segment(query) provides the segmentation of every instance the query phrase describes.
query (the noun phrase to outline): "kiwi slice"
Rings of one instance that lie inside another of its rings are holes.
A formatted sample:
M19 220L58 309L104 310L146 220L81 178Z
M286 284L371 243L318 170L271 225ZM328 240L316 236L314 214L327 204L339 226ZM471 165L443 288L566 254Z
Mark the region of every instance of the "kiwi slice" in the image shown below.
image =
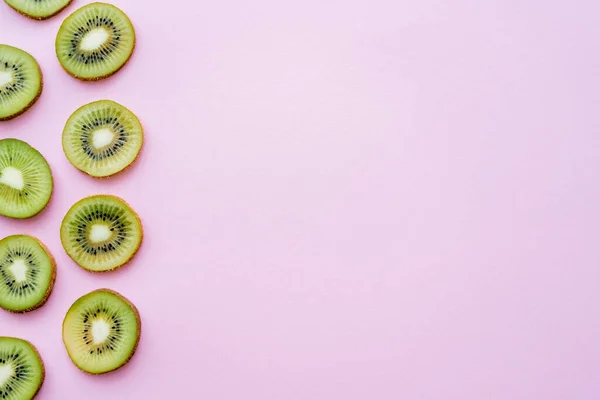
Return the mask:
M97 375L113 371L122 367L134 356L141 336L141 319L137 308L127 299L117 292L107 289L98 289L83 296L76 300L67 312L63 322L63 339L68 355L76 366L81 370L88 373Z
M19 13L32 19L39 20L47 19L57 14L69 5L72 0L5 0L5 2Z
M130 58L135 47L135 33L134 28L130 20L122 10L113 5L99 2L95 2L82 7L75 11L66 18L59 29L55 43L58 60L64 69L73 76L82 80L99 80L110 76L122 68Z
M85 105L76 110L69 118L63 131L62 142L64 152L70 163L78 169L93 177L107 177L115 174L125 169L135 161L142 147L143 141L143 130L139 119L129 110L122 105L110 100L100 100Z
M126 264L137 252L141 244L143 236L142 224L138 216L124 200L112 195L98 195L85 198L73 205L64 218L61 227L61 240L67 254L81 267L92 272L103 272L116 269Z
M40 96L43 88L43 77L41 69L36 59L30 54L22 49L4 44L0 44L0 121L13 119L22 114L34 105Z
M10 312L21 313L36 310L45 304L53 289L56 277L56 264L54 258L45 245L36 238L26 235L13 235L0 240L0 307Z
M20 219L32 217L44 209L49 202L53 191L53 180L50 167L45 158L35 149L27 143L17 139L10 138L0 140L0 215Z
M4 336L0 338L0 399L5 400L29 400L35 398L42 386L45 378L45 369L43 361L36 347L28 341L20 338Z

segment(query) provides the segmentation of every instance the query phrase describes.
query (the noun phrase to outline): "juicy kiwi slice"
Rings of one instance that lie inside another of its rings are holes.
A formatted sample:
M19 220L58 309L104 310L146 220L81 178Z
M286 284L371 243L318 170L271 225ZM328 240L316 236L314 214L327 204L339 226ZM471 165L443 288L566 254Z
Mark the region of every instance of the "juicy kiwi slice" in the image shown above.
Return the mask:
M47 19L57 14L69 5L72 0L5 0L6 3L18 12L32 19L41 20Z
M35 310L43 306L51 294L56 278L56 266L54 258L44 244L35 238L27 235L13 235L0 240L0 307L11 312L21 313Z
M103 374L117 369L125 365L135 354L141 336L141 319L137 308L127 299L117 292L107 289L99 289L80 297L69 309L63 321L63 339L68 355L76 366L83 371L92 374Z
M29 400L35 398L42 386L45 378L45 369L43 361L36 348L29 342L23 339L12 337L0 337L0 399L5 400Z
M31 217L39 213L49 203L53 190L53 180L50 167L45 158L35 149L27 143L17 139L0 139L0 215L8 217L21 219Z
M60 63L67 72L77 78L84 80L97 80L105 78L115 73L124 66L132 55L135 45L135 33L133 25L125 13L114 5L99 2L95 2L80 8L66 18L59 29L55 43L57 56Z
M0 121L13 119L22 114L34 105L41 94L43 87L43 77L41 69L35 58L27 52L19 48L3 44L0 44Z
M69 118L63 131L62 144L66 156L74 167L94 177L107 177L115 174L125 169L135 161L142 147L143 141L143 131L140 121L133 113L123 106L113 101L107 100L100 100L85 105L76 110Z
M103 272L113 270L122 266L132 259L140 247L143 236L143 231L140 219L127 203L117 197L109 195L98 195L85 198L73 205L64 218L61 227L61 241L68 255L81 267L91 272Z

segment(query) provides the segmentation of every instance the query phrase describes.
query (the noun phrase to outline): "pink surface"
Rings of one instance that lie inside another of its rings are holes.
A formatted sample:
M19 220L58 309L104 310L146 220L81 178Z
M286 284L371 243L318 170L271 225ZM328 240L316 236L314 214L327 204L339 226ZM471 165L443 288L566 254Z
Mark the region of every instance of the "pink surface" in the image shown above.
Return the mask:
M59 271L55 292L45 307L24 317L0 313L0 334L26 337L38 346L49 371L40 399L381 400L533 400L591 400L600 397L600 53L600 3L596 1L521 0L257 1L182 2L115 0L130 16L139 34L136 53L125 69L107 81L85 85L62 72L53 50L56 31L67 14L88 1L75 0L66 12L47 22L29 21L0 3L0 41L29 50L42 64L46 85L39 103L19 120L0 124L0 138L15 137L28 141L48 158L57 181L50 208L30 221L0 220L0 236L27 232L45 241L57 258ZM144 322L140 349L128 367L100 378L84 375L69 360L61 340L62 317L76 297L102 286L120 291L139 307ZM59 224L69 207L81 197L107 192L124 197L142 216L146 235L140 254L126 269L100 277L81 270L67 257L59 241ZM70 113L83 104L103 97L118 101L135 111L146 127L146 148L133 169L113 180L95 181L72 168L61 151L61 130Z

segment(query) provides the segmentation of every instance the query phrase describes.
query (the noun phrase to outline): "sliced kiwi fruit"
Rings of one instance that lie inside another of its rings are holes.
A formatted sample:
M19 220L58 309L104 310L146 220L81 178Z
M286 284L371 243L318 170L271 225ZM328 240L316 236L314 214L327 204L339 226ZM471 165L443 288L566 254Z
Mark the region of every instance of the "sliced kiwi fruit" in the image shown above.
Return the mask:
M13 218L20 219L32 217L44 209L49 202L53 191L53 179L50 167L47 161L37 150L27 143L18 139L11 138L0 140L0 215Z
M45 20L57 14L69 5L72 0L5 0L6 3L19 13L32 19L39 20Z
M44 363L36 347L28 341L23 339L14 337L2 336L0 339L0 399L5 400L29 400L34 399L39 392L45 380L45 370Z
M63 131L62 142L64 152L71 164L81 171L91 176L101 178L111 176L129 167L135 160L140 152L143 142L143 129L139 120L132 112L122 105L110 100L100 100L85 105L76 110L67 121Z
M136 38L134 28L129 18L122 10L111 4L99 2L94 2L75 11L64 20L57 34L55 45L58 59L63 68L71 75L82 80L98 80L106 78L114 74L127 63L134 51Z
M56 263L51 253L43 243L34 237L26 235L13 235L0 240L0 308L16 313L22 313L36 310L45 304L53 289L56 277Z
M98 375L113 371L122 367L134 356L141 336L141 319L137 308L126 298L113 290L105 289L98 289L87 294L76 300L67 312L63 322L62 337L68 354L73 363L81 370L90 374Z
M68 255L81 267L92 272L104 272L116 269L124 265L132 259L140 247L143 237L143 229L139 217L125 201L115 196L109 195L97 195L82 199L71 207L62 222L60 235L63 246Z
M0 44L0 121L13 119L22 114L32 107L41 95L43 87L43 75L40 67L36 59L30 54L24 50L5 44Z

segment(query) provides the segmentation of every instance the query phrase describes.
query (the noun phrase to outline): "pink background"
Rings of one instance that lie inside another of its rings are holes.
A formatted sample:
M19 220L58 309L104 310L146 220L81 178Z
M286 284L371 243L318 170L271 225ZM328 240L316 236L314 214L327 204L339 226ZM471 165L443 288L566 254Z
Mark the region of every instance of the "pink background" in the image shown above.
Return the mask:
M599 1L517 0L408 0L203 1L115 0L137 27L138 47L130 63L117 75L102 83L84 84L63 73L54 54L54 37L63 18L87 1L76 0L67 11L46 22L29 21L0 3L0 41L29 50L40 62L46 79L40 103L17 120L0 124L0 138L15 137L28 141L46 156L57 179L52 203L39 217L23 222L0 219L0 236L21 233L36 235L50 246L60 266L54 294L43 309L22 317L0 313L0 334L25 337L38 345L48 368L41 399L380 400L533 400L591 400L600 397L600 5ZM138 305L144 322L140 349L126 369L94 378L78 371L68 358L61 340L62 317L75 298L102 286L116 289ZM140 255L124 270L100 277L81 270L67 257L59 242L59 224L70 206L81 197L103 192L122 196L142 215L146 236ZM73 169L62 153L60 136L67 117L80 105L104 97L123 103L138 115L146 128L146 147L134 168L118 178L97 182Z

